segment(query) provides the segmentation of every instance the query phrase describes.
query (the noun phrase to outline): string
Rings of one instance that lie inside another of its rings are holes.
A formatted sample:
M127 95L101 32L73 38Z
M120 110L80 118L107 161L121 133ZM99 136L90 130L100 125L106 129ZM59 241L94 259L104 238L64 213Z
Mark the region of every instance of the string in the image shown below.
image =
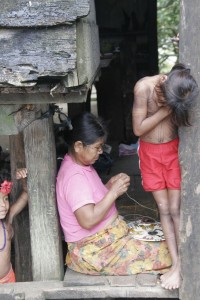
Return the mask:
M127 195L129 199L133 200L135 203L144 208L148 209L152 211L157 212L157 210L147 207L143 205L138 202L133 198L130 196L129 195L126 191L126 195Z
M132 222L136 221L136 217L141 217L143 219L147 218L148 220L152 220L154 223L159 224L160 222L154 218L147 215L137 214L127 214L123 216L126 221L129 222L129 221ZM129 217L133 217L134 218L129 218Z
M0 249L0 253L1 252L5 249L6 245L6 230L4 222L1 220L1 223L2 225L4 238L3 245Z

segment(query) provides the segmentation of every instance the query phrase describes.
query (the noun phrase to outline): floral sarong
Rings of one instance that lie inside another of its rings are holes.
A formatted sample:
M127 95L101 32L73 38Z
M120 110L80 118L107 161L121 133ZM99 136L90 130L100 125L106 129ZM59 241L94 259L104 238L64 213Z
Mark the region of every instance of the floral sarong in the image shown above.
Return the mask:
M135 240L131 235L128 227L125 221L124 222L119 216L112 224L110 227L104 229L93 235L78 242L68 243L68 252L66 258L66 263L69 268L75 271L86 274L95 275L129 275L146 272L157 273L164 273L171 265L171 258L165 241L155 242L150 242Z

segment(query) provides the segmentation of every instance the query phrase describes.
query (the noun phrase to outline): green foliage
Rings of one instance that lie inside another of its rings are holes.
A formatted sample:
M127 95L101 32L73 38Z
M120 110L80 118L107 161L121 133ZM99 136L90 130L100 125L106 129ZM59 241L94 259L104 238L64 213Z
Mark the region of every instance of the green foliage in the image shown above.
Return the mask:
M159 68L160 72L168 72L171 67L178 59L178 53L179 51L178 46L178 42L173 40L177 35L179 31L179 24L180 4L180 0L157 0L157 16L158 44L159 64Z

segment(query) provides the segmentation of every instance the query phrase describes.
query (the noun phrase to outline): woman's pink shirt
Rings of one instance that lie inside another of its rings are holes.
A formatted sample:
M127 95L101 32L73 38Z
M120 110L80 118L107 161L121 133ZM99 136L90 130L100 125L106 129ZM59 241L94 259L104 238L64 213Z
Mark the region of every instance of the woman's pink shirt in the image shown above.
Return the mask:
M111 207L104 219L100 223L89 230L82 228L79 224L75 216L74 212L81 207L87 204L93 203L94 204L100 202L105 195L108 191L108 190L101 180L95 169L91 166L82 166L77 164L73 161L69 155L66 155L61 165L60 169L58 173L56 186L57 200L58 209L60 217L60 221L66 242L73 242L78 241L84 238L92 235L96 233L105 226L108 221L117 211L114 203Z

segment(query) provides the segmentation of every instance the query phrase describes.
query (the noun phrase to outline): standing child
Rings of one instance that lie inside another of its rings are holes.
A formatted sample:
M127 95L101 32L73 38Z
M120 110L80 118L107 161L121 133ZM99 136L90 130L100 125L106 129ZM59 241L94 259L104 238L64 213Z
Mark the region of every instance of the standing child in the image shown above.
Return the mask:
M151 191L158 206L162 226L165 237L172 260L172 267L168 272L161 276L161 286L167 289L174 289L179 288L181 280L180 275L180 264L178 252L179 236L180 208L180 186L181 178L178 154L178 146L179 142L178 135L178 126L190 126L188 110L192 105L198 91L196 82L190 73L190 70L182 64L176 64L167 75L163 74L144 78L138 81L134 88L134 101L132 114L133 118L133 128L135 135L140 136L138 152L143 186L146 191Z
M21 212L26 205L28 201L28 196L26 186L26 182L24 182L24 177L25 179L27 175L27 171L24 167L24 169L18 169L16 172L16 179L23 179L22 187L23 185L23 190L18 199L11 206L9 211L9 205L8 196L11 190L12 186L12 182L5 180L0 184L0 284L12 282L15 282L15 275L11 263L11 240L13 236L12 224L13 218Z

